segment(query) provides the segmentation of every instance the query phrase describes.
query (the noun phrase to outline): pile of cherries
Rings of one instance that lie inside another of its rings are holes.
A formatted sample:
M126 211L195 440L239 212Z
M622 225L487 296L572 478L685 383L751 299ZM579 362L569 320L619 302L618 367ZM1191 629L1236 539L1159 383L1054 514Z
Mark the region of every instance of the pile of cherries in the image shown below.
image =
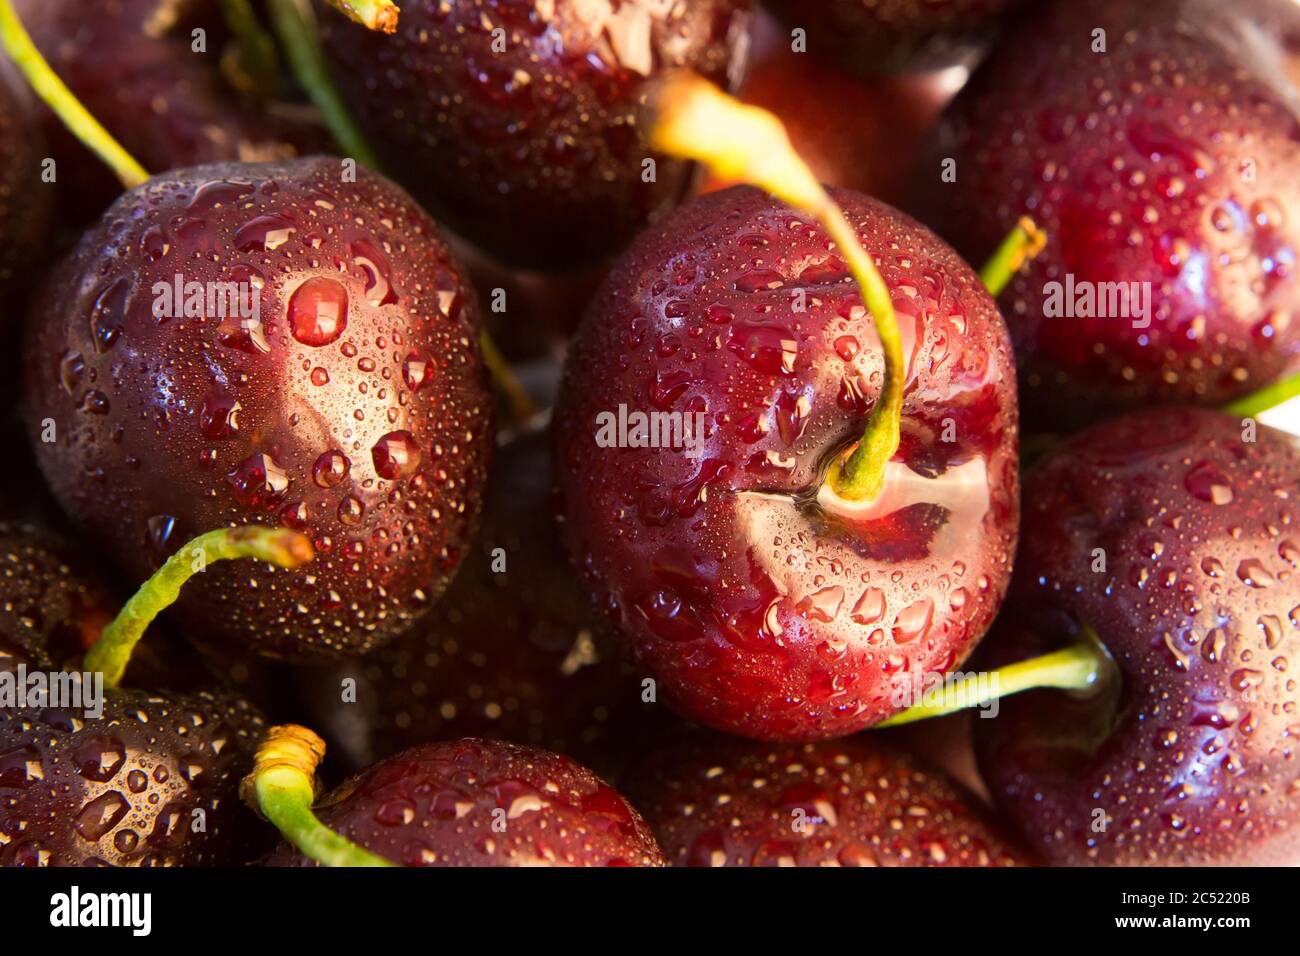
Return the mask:
M494 0L355 0L325 3L120 0L88 16L80 0L0 0L0 319L10 336L11 461L0 484L0 691L0 761L0 865L1300 865L1300 439L1276 427L1300 363L1300 8L1288 0L900 0L521 2ZM72 673L105 686L96 714L52 693ZM815 176L785 148L783 126L720 91L772 107ZM1133 314L1105 314L1122 290Z

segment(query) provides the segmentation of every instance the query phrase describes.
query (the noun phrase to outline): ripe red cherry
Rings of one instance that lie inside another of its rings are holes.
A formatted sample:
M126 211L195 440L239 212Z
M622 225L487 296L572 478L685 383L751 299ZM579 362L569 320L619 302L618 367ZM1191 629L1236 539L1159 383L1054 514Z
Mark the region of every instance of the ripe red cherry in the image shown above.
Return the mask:
M944 672L962 663L990 623L1006 587L1017 526L1017 420L1011 352L1004 324L975 274L926 229L887 206L845 190L834 194L890 289L901 330L905 369L901 440L878 497L859 505L819 490L829 461L858 439L879 390L884 361L872 323L836 249L809 219L750 188L738 187L695 200L642 235L610 275L589 312L572 351L558 408L558 462L571 552L598 597L679 713L720 730L763 739L807 740L851 733L893 714L917 673ZM706 437L684 447L601 447L598 422L620 412L700 416Z
M511 264L551 269L576 267L605 257L628 241L646 221L677 203L692 184L691 164L651 153L638 136L635 111L643 81L671 67L687 67L723 84L738 74L749 13L739 0L698 0L689 4L623 3L616 6L561 0L546 4L490 4L477 0L405 0L395 36L368 32L331 11L322 17L324 40L342 94L385 165L442 222ZM648 179L643 162L654 157L653 179Z
M342 661L327 668L299 668L295 678L313 726L328 740L332 759L341 758L350 769L359 769L418 744L467 736L498 738L544 747L592 762L627 743L626 729L660 709L642 702L640 682L596 628L589 600L567 558L556 524L548 434L536 431L510 441L494 457L484 508L485 521L457 576L437 605L408 634L364 658ZM355 681L355 694L348 703L342 699L345 680Z
M1174 402L1219 404L1275 379L1300 348L1300 279L1295 268L1300 232L1300 118L1294 74L1288 75L1280 40L1286 20L1299 38L1300 15L1290 3L1221 4L1199 0L1146 3L1107 0L1088 4L1054 3L1003 39L942 119L917 181L921 216L974 262L989 254L1018 215L1031 214L1049 237L1046 251L1012 281L1002 299L1021 365L1021 393L1027 419L1037 426L1072 425L1106 411ZM1061 318L1052 297L1069 298L1067 275L1079 284L1150 283L1149 320L1130 304L1126 317L1070 317L1089 310L1077 303ZM943 159L955 159L956 183L939 183ZM1105 30L1106 53L1094 52L1095 30Z
M1096 426L1057 449L1031 472L1025 486L1022 543L1009 602L981 652L995 666L1050 651L1090 626L1113 658L1118 676L1089 698L1043 689L1001 700L999 717L973 720L982 773L996 802L1047 862L1069 865L1247 865L1300 863L1300 788L1297 784L1300 691L1295 675L1295 649L1300 630L1300 525L1295 497L1300 445L1294 437L1260 426L1255 441L1244 441L1242 420L1212 411L1169 410L1139 413Z
M395 864L407 866L663 866L665 861L646 823L624 798L584 767L564 756L500 741L467 739L417 746L357 774L319 802L316 816L325 827ZM316 866L315 862L285 843L266 862L273 866Z
M248 702L196 675L191 654L172 654L164 642L139 646L128 669L133 688L105 687L101 713L94 713L89 700L17 700L0 711L0 866L89 866L232 865L247 862L266 848L266 839L254 816L239 805L237 789L264 728L262 718ZM32 675L98 670L81 660L116 612L116 604L73 548L40 527L4 522L0 524L0 557L7 572L0 577L0 670L33 693Z
M859 72L874 73L901 70L924 70L971 63L976 59L1008 14L1026 0L835 0L766 0L766 4L788 28L803 28L806 32L807 50L811 55L830 57Z
M939 773L925 769L903 752L881 742L858 738L814 744L766 745L709 737L677 745L654 755L633 779L637 780L632 796L656 833L670 862L678 866L1008 866L1029 864L1029 860L1009 842L971 796Z
M7 303L0 321L14 322L21 309L12 307L21 291L29 285L29 268L34 261L49 226L52 190L41 182L41 164L45 151L33 98L5 56L0 52L0 299Z
M40 51L77 98L144 167L155 172L228 160L263 161L282 160L328 148L329 140L320 126L293 118L287 110L272 111L236 91L221 66L229 35L218 0L181 0L160 7L156 0L121 0L97 7L90 17L82 0L14 0L15 8ZM79 224L95 217L121 190L100 161L73 138L52 113L47 113L46 131L57 163L62 215L72 214ZM194 51L194 30L204 30L205 52Z
M477 347L475 304L433 221L398 187L364 170L347 183L339 160L315 158L279 164L222 164L175 171L127 192L83 239L34 303L26 346L26 405L39 465L66 511L138 580L189 536L214 528L260 520L302 530L313 539L319 556L309 568L293 573L225 564L207 571L184 594L179 610L193 636L234 638L267 654L297 657L363 652L403 632L435 600L453 573L475 524L490 441L490 395ZM179 314L190 293L173 294L178 276L204 293L198 313ZM238 291L239 302L205 300L224 284ZM46 420L53 420L57 441L42 441Z

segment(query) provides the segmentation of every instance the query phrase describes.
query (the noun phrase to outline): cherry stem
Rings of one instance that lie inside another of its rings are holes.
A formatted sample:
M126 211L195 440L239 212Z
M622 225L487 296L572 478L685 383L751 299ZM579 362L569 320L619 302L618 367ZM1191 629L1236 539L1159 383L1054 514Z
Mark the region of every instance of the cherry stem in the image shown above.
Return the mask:
M393 863L368 851L325 826L313 813L316 771L325 752L325 742L310 729L296 725L280 725L269 729L257 752L252 772L241 782L241 799L273 824L292 845L316 862L332 867L392 867Z
M898 448L905 375L903 349L890 293L870 256L865 252L853 227L794 149L780 120L768 111L741 103L699 76L684 70L675 70L652 82L647 89L645 126L649 143L659 151L701 162L725 179L753 184L816 219L836 243L860 289L881 341L884 363L884 383L866 423L862 437L834 460L826 478L837 495L850 500L874 499L883 488L886 465Z
M267 95L274 90L278 75L278 53L275 42L263 27L249 0L221 0L224 19L234 37L233 58L230 62L223 57L223 70L236 87L246 92Z
M1222 407L1224 412L1244 418L1254 418L1300 395L1300 372L1281 379L1268 386L1233 401Z
M324 0L331 6L355 22L373 31L392 34L397 31L400 9L390 0Z
M918 703L874 725L872 729L892 727L941 716L984 705L998 699L1032 689L1049 688L1076 691L1092 690L1096 686L1111 662L1091 629L1085 626L1083 630L1088 639L1053 652L1008 665L990 672L969 675L935 690L934 695L943 697L940 701Z
M513 423L520 424L527 422L539 413L537 406L514 372L509 363L485 329L480 334L480 345L486 367L497 388L504 400Z
M252 525L208 532L195 538L170 557L133 595L88 651L85 660L85 670L92 672L102 672L105 686L112 688L120 684L134 648L157 615L175 602L183 585L212 562L233 559L250 558L292 569L313 559L314 553L309 539L296 531Z
M33 42L9 0L0 0L0 42L38 96L55 112L73 135L104 161L114 172L127 189L140 185L149 178L149 174L82 105L55 73Z
M334 139L345 155L372 169L379 170L378 161L344 104L330 76L321 45L315 16L306 0L270 0L269 7L273 25L299 83L320 111Z
M997 298L1023 266L1039 254L1046 245L1047 236L1029 217L1022 217L978 274L992 298Z

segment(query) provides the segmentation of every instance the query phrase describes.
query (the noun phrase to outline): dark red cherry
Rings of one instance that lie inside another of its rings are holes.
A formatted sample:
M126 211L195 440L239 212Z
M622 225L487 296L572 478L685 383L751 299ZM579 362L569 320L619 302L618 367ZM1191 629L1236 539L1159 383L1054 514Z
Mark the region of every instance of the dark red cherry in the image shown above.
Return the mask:
M636 776L632 796L655 832L671 864L678 866L1008 866L1029 864L1028 858L1005 838L976 800L942 774L923 768L905 753L877 740L857 738L811 744L759 745L712 736L683 743L655 754Z
M57 271L34 304L26 346L26 406L37 459L62 505L136 580L199 531L252 522L279 524L309 534L319 556L310 566L293 573L234 563L211 568L187 588L177 609L194 637L234 638L267 654L296 658L372 650L406 629L437 597L457 566L475 525L490 441L490 395L477 347L476 306L433 221L400 189L376 175L324 157L273 164L221 164L171 172L123 195ZM54 421L56 442L41 440L46 419Z
M802 740L838 736L869 726L893 713L919 673L946 672L964 660L992 620L1006 586L1018 520L1017 424L1011 351L1004 324L973 271L931 233L891 208L848 190L833 193L882 273L898 315L906 375L900 444L878 497L859 505L819 490L828 461L858 439L879 391L884 361L875 330L843 261L820 227L754 189L738 187L695 200L639 238L598 293L571 352L558 411L558 466L570 551L599 599L680 714L718 729L755 738ZM646 426L637 432L632 415L656 416L654 448Z
M7 303L0 316L0 321L10 328L17 323L19 294L30 285L30 273L49 227L53 192L41 177L45 149L34 98L7 57L0 51L0 299Z
M632 2L615 5L563 0L542 4L503 4L472 0L404 0L396 35L372 34L331 11L321 17L324 40L340 90L387 169L448 226L510 264L555 269L583 266L617 251L650 218L678 203L692 183L690 164L650 152L638 135L636 108L643 81L672 67L688 67L724 85L738 77L748 20L747 5L737 0L704 0L675 4Z
M0 712L0 866L161 865L227 865L245 862L262 850L264 836L254 816L238 804L237 787L265 725L247 701L223 691L193 690L194 669L188 656L173 654L164 644L140 646L128 672L131 680L153 688L166 680L168 690L107 689L98 716L71 701L11 701ZM0 672L32 689L31 676L82 670L80 660L118 607L72 548L40 527L0 522Z
M1017 216L1030 215L1048 233L1047 249L1013 279L1002 299L1021 366L1021 392L1027 418L1035 427L1072 426L1106 411L1174 402L1218 404L1271 382L1300 349L1300 279L1295 258L1300 241L1300 115L1295 73L1288 73L1281 37L1300 37L1300 12L1286 2L1217 3L1212 0L1104 1L1096 4L1052 3L1003 39L942 119L917 178L917 205L924 219L975 262L990 254ZM951 158L956 182L941 182L944 162Z
M417 744L466 736L500 738L544 747L592 761L619 749L629 725L649 720L659 708L641 702L641 682L596 627L589 601L568 561L557 531L548 435L536 431L510 441L494 458L485 504L485 522L448 592L411 632L370 655L324 668L301 668L296 676L310 722L329 742L331 757L342 757L349 769L359 769Z
M219 0L175 0L162 5L155 0L122 0L98 6L90 17L82 0L15 0L15 8L39 49L76 97L138 161L153 173L228 160L273 161L328 149L329 141L321 127L287 105L255 101L237 90L222 64L230 39ZM74 139L54 115L47 112L45 126L57 164L61 215L72 217L79 224L94 218L120 193L120 187L97 157Z
M371 852L404 866L662 866L665 861L646 823L624 798L590 771L565 756L499 741L467 739L417 746L357 774L316 804L316 815L325 826ZM273 866L312 866L317 865L284 843L266 861Z
M1010 599L980 654L995 666L1055 649L1091 627L1114 661L1117 673L1090 697L1043 689L1003 699L997 718L973 720L982 773L995 800L1045 861L1068 865L1279 865L1300 863L1300 695L1296 675L1300 617L1300 520L1296 500L1300 442L1261 425L1253 435L1241 420L1213 411L1144 411L1096 426L1059 447L1033 470L1025 486L1022 542Z
M813 56L830 58L858 72L867 73L933 69L974 62L1010 13L1027 0L764 0L788 29L802 28L805 33L806 51Z

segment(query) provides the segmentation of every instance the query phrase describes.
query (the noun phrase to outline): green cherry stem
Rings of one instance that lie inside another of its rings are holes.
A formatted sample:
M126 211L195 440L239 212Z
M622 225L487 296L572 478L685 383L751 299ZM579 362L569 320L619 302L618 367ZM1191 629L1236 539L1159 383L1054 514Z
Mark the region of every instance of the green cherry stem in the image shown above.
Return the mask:
M537 406L514 372L509 363L485 328L480 334L480 346L486 367L504 401L512 422L519 424L526 423L539 413Z
M130 189L146 181L150 175L80 103L53 70L34 44L9 0L0 0L0 42L38 96L54 111L73 134L111 168L126 188Z
M969 675L934 692L943 700L918 703L877 724L873 728L888 728L982 706L995 700L1032 689L1051 688L1080 692L1095 688L1110 665L1110 660L1090 628L1084 627L1088 639L1053 652L1008 665L990 672Z
M1224 412L1244 418L1254 418L1300 395L1300 372L1281 379L1268 386L1233 401L1223 407Z
M1001 244L979 273L981 280L992 297L997 298L1014 276L1029 261L1039 254L1046 245L1046 235L1029 217L1022 217Z
M252 772L241 783L241 799L271 822L292 845L316 862L332 867L392 867L393 863L366 850L326 827L313 813L316 770L325 752L324 741L309 729L296 725L283 725L270 728L257 752Z
M342 13L353 21L373 31L391 34L396 32L400 13L399 8L390 0L324 0L329 5Z
M279 71L278 54L274 39L266 32L253 8L251 0L221 0L224 19L235 40L222 55L222 70L235 86L243 92L266 96L275 89Z
M273 25L300 85L320 111L337 144L344 154L371 169L379 170L378 161L344 104L330 76L321 45L315 16L307 0L270 0L269 7Z
M134 648L157 615L175 602L183 585L195 574L204 571L208 564L216 561L247 558L263 561L285 568L294 568L311 560L314 556L312 545L304 535L282 528L270 528L256 525L215 530L198 536L170 557L133 595L88 651L85 660L85 670L92 672L102 672L105 686L111 688L119 686Z
M886 465L898 448L904 385L904 353L889 290L846 217L794 149L780 120L768 111L739 102L696 74L677 69L648 84L644 117L649 144L665 153L701 162L724 178L753 184L816 219L835 242L857 282L880 339L884 362L884 383L865 425L863 436L832 462L826 480L840 497L854 501L873 500L883 488Z

